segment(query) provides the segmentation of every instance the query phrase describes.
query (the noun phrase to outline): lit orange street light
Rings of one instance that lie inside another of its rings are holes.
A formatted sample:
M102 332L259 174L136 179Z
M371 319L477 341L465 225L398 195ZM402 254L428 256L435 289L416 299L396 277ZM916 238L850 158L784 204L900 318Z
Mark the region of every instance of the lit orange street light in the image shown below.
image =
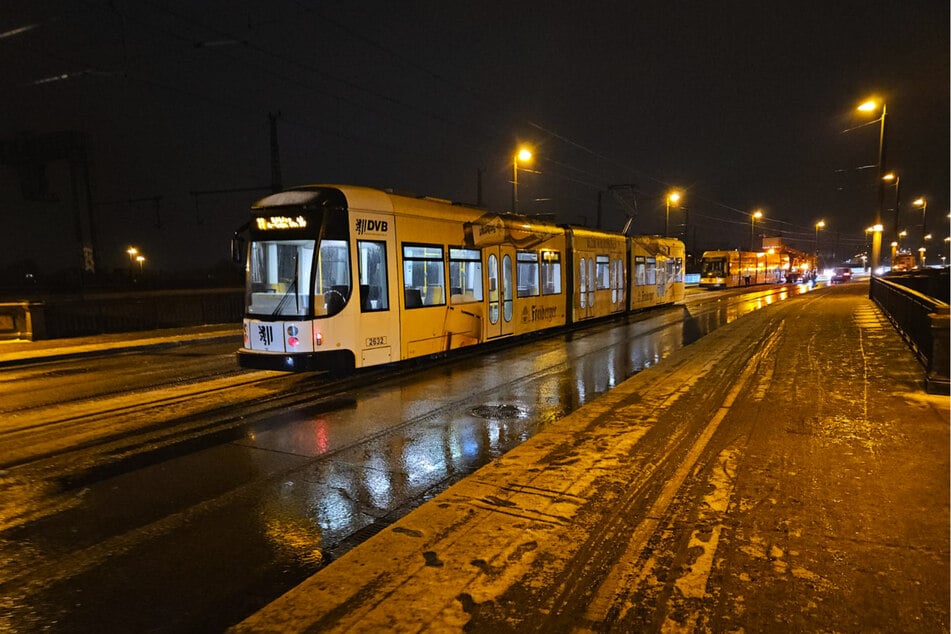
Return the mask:
M757 209L751 215L751 232L750 251L754 251L755 229L755 221L763 217L762 211Z
M522 146L515 154L513 158L513 173L512 206L513 213L518 213L518 177L519 161L526 163L532 159L533 155L531 151L528 147Z
M665 226L665 237L669 237L669 214L670 204L673 203L675 204L679 202L681 195L678 191L674 190L669 193L666 197Z
M882 180L890 185L894 184L895 190L895 204L894 211L893 232L897 235L899 231L900 215L900 175L895 172L891 171L882 176Z
M922 209L922 244L923 244L927 234L926 225L926 219L927 201L924 197L920 197L912 202L913 205Z
M869 100L859 105L857 109L862 112L871 113L881 109L878 155L878 192L879 198L875 226L881 226L884 201L884 188L885 148L886 120L887 108L883 101L880 105L877 100ZM879 264L881 245L881 230L874 231L872 245L872 275L874 275Z

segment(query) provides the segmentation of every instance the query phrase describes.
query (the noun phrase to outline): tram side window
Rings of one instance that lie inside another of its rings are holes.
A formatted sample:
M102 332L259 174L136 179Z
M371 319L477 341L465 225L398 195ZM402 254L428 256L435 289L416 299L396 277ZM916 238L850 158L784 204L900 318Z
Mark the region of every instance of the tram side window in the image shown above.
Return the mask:
M675 259L675 274L674 281L679 283L683 281L683 260L680 256Z
M642 286L647 284L646 261L645 256L635 256L635 285Z
M437 245L403 245L403 260L404 294L406 308L413 308L446 304L445 291L443 248Z
M518 252L516 260L517 264L517 297L527 297L539 295L539 278L538 255L536 252Z
M480 251L471 249L449 248L449 276L450 298L453 303L463 303L479 301L483 301L482 264Z
M562 292L561 271L560 253L553 251L542 251L541 258L541 290L543 295L559 294Z
M318 293L323 294L327 316L339 313L350 298L351 290L349 245L346 240L331 240L325 239L320 242L320 248L318 258Z
M596 255L596 288L599 290L605 290L611 288L610 277L610 258L606 255Z
M385 242L369 241L358 241L358 257L361 311L365 312L382 311L388 310L388 296L386 250Z
M648 285L654 285L656 282L656 275L657 271L655 258L646 258L647 282Z

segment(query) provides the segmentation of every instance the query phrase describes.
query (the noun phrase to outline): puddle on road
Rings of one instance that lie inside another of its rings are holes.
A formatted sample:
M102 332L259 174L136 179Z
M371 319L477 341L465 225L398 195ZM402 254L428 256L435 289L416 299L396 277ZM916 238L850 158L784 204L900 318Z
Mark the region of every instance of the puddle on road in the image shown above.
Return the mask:
M505 420L518 418L526 415L523 411L516 406L510 405L480 405L472 408L470 411L473 415L482 418L492 420Z

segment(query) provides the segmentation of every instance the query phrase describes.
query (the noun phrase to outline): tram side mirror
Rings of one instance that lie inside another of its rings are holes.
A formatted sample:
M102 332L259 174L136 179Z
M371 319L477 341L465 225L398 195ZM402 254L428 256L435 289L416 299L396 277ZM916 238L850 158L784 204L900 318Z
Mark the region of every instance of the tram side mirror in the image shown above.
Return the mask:
M236 232L231 239L231 257L234 264L239 265L243 264L245 259L246 240Z

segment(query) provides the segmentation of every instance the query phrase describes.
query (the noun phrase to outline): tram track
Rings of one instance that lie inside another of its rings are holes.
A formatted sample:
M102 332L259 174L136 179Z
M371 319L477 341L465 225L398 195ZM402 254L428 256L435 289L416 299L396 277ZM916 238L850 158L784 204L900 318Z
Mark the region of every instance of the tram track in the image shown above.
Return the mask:
M82 462L101 460L113 461L143 447L159 448L180 438L190 439L198 435L220 432L236 425L246 423L248 418L280 408L311 404L338 383L332 382L290 393L284 390L273 393L271 388L285 386L291 376L262 376L270 373L261 372L207 381L152 392L132 391L104 399L100 397L63 404L54 408L44 407L23 416L11 416L6 419L0 437L5 447L0 469L41 465L49 472L52 463L69 464L71 455L89 454ZM248 403L248 391L254 391L254 402Z
M414 371L425 361L429 366L462 363L473 355L484 355L512 347L563 336L568 332L575 339L595 334L604 326L615 327L619 320L613 319L573 331L557 331L516 341L505 341L489 347L421 361L417 360L397 367L366 369L345 377L322 374L275 374L267 371L247 372L182 385L166 383L157 389L118 391L78 400L23 409L6 416L0 432L0 440L5 446L0 469L31 467L54 473L64 482L84 482L89 480L88 472L105 469L114 473L118 464L141 452L158 452L170 446L194 443L206 436L209 443L222 434L267 417L277 410L289 411L308 406L317 406L330 395L360 384L382 378L387 382ZM720 309L720 298L699 297L685 303L699 310L694 319ZM659 313L650 311L625 316L629 327ZM664 322L641 332L637 336L648 336L671 325ZM548 375L564 367L559 365L543 372ZM756 299L768 293L760 291Z
M265 418L276 409L290 410L299 407L332 409L356 398L350 392L371 373L366 372L359 375L338 379L313 389L291 395L276 396L250 410L245 409L238 418L229 417L232 407L222 408L220 420L209 417L208 409L200 413L206 423L196 426L193 420L181 419L163 429L160 437L148 434L149 429L139 428L135 434L149 437L142 445L123 443L120 454L113 451L114 440L127 440L132 437L104 438L85 446L75 446L71 452L61 452L56 454L61 498L73 498L72 491L123 471L122 462L137 455L135 468L142 468L141 454L146 450L156 462L165 457L165 448L174 444L178 453L182 444L193 443L208 446L222 442L221 434L253 424L254 420ZM95 545L64 554L62 558L35 565L21 565L0 579L0 594L25 594L38 591L78 573L95 567L112 558L129 552L157 536L171 533L188 523L222 508L247 494L243 486L129 531L119 533ZM504 385L494 384L481 390L452 399L419 415L405 419L348 443L342 444L312 460L331 460L354 449L429 421L461 411L468 411L491 399ZM504 386L511 389L541 381L565 371L567 363L558 363L527 374ZM335 558L369 535L363 530L325 547L326 557ZM95 448L100 455L91 469L65 468L71 453L86 453ZM250 484L256 487L284 480L301 467L298 463ZM65 499L60 504L34 510L29 520L34 521L48 513L61 511L73 502ZM374 385L383 387L401 380L405 371L372 373L385 377ZM466 474L454 474L434 486L441 490ZM395 515L389 519L381 518L370 527L376 533L387 523L396 519ZM254 384L253 378L230 387L238 389ZM126 408L111 412L117 416L129 413ZM44 457L38 457L32 464L43 464ZM113 457L112 463L104 460L105 453ZM150 407L162 407L157 400Z

